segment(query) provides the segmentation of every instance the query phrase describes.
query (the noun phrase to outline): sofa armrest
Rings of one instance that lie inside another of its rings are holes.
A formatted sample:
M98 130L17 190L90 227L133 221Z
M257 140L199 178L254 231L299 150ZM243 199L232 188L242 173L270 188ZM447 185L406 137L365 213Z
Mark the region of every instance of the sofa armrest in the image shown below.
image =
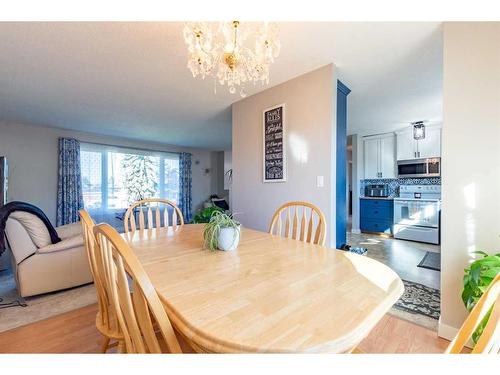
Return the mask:
M80 222L75 222L77 223L72 223L60 226L55 228L56 231L61 239L63 239L76 236L81 234L82 232L82 227Z
M51 244L44 247L38 249L37 252L41 254L67 250L77 247L83 246L84 240L83 242L83 237L80 233L80 235L75 236L63 239L63 240L55 244Z

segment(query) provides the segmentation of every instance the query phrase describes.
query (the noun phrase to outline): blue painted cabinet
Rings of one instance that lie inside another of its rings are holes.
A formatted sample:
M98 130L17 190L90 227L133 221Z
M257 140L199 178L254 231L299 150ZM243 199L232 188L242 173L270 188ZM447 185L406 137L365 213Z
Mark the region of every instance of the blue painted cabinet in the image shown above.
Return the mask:
M360 199L360 229L364 232L377 232L389 234L393 234L393 200L373 199Z

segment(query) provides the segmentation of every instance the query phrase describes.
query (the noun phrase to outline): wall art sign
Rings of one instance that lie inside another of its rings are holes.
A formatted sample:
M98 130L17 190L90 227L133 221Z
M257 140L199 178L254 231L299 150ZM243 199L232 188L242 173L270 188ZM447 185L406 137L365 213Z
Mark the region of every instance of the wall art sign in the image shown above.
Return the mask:
M286 181L286 148L285 125L285 104L282 104L263 110L263 182L282 182Z

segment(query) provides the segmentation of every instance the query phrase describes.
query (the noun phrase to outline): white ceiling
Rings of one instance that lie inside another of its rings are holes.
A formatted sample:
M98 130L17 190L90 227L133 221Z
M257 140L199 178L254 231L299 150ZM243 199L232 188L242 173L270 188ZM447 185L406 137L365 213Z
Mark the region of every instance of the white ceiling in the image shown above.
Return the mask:
M229 149L231 144L231 103L240 99L238 95L230 95L224 87L218 87L215 95L213 79L193 79L186 66L186 50L182 36L182 23L0 23L0 120L45 125L170 144L215 149ZM349 98L348 133L376 133L394 129L416 120L440 121L442 117L442 52L441 27L438 23L280 23L282 52L271 70L271 86L332 62L337 65L340 79L353 90ZM252 85L247 91L251 95L266 88Z

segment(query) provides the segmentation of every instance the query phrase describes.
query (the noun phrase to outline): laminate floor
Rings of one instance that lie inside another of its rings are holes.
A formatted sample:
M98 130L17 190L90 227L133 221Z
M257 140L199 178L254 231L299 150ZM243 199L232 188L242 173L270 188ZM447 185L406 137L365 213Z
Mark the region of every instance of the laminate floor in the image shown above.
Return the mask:
M363 233L358 234L347 232L347 241L349 245L363 247L368 249L367 256L385 264L394 270L402 279L422 284L432 288L440 290L440 272L433 270L422 268L417 266L423 258L427 251L436 252L440 252L440 247L436 245L415 242L395 239L377 235Z
M98 353L103 339L95 327L95 318L98 306L94 304L47 319L0 333L0 353ZM357 348L366 353L442 353L450 342L441 338L433 331L386 314L363 342Z

